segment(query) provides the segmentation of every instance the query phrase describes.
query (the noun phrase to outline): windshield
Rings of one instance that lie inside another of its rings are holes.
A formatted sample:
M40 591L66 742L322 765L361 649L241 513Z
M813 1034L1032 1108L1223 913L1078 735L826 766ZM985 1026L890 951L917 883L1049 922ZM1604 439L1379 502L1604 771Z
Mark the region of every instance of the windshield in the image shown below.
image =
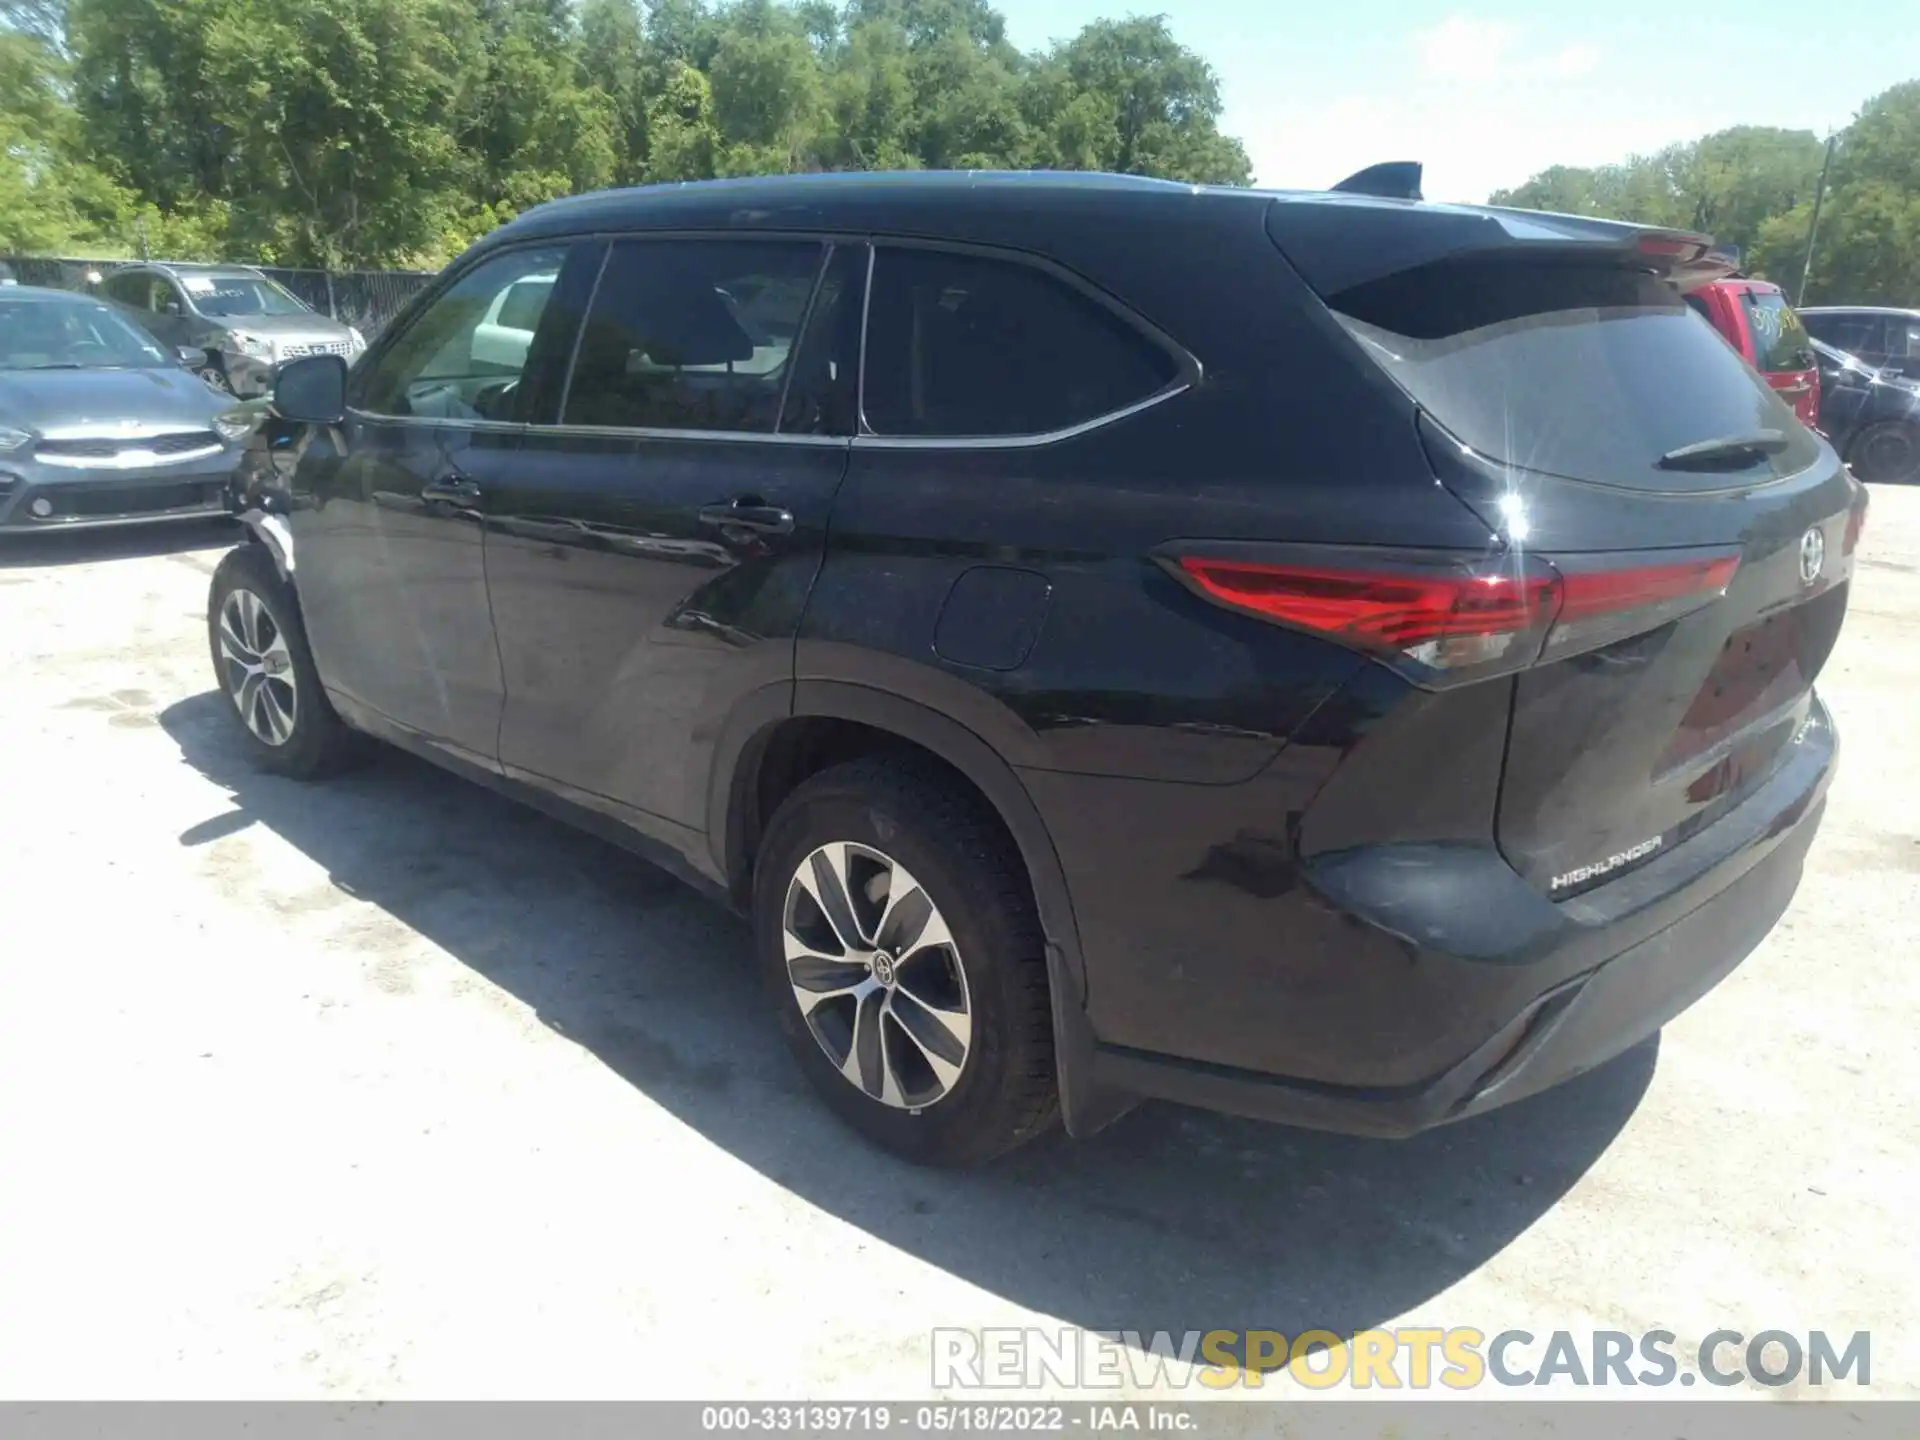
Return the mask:
M102 304L90 300L60 301L0 299L0 369L17 370L104 368L159 368L171 363L165 349Z
M289 292L272 281L256 276L232 275L228 276L184 276L181 282L193 305L202 314L209 317L283 316L308 313L308 308Z

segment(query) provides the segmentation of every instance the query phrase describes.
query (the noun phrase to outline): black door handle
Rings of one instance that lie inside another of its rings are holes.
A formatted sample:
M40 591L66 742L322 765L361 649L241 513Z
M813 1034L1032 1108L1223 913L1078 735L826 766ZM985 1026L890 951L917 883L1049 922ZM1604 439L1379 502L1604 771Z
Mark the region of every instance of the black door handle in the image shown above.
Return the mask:
M744 497L726 503L706 506L700 509L698 517L703 524L726 528L744 529L773 534L791 534L795 523L791 512L781 507L763 504L753 497Z
M422 487L420 494L422 500L429 503L443 503L460 508L473 508L478 506L482 498L482 491L477 483L457 475L449 475Z

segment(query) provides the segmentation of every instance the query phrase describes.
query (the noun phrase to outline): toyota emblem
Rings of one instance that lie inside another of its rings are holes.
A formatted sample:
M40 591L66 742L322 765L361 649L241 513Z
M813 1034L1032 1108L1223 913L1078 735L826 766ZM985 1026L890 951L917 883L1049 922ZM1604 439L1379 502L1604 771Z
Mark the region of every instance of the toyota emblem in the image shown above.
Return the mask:
M1818 578L1824 565L1826 547L1823 532L1818 526L1806 531L1802 538L1799 549L1799 574L1803 585L1812 585Z

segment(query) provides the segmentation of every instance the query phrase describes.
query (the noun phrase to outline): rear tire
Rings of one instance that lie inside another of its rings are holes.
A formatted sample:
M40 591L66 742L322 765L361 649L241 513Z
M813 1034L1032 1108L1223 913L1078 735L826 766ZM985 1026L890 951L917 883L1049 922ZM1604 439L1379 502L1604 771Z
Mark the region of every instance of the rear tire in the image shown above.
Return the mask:
M1920 424L1906 421L1894 420L1879 422L1862 430L1848 447L1847 462L1857 478L1867 483L1914 483L1920 480Z
M263 771L310 780L332 771L351 759L355 738L337 715L323 691L304 632L296 597L260 544L246 543L229 552L217 566L209 592L208 623L210 651L216 679L249 760Z
M871 758L833 767L809 779L780 806L768 827L756 861L753 902L757 956L791 1049L809 1081L838 1116L874 1143L917 1164L959 1167L984 1163L1051 1129L1058 1112L1045 947L1024 866L1001 825L983 801L931 767L893 759Z

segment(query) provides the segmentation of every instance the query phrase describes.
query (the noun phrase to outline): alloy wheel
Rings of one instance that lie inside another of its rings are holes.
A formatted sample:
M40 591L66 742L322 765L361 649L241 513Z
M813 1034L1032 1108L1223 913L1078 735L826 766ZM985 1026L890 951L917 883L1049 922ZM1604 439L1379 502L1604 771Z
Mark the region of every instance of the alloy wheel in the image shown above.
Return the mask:
M226 688L244 723L266 745L280 747L291 738L295 726L298 696L293 661L284 636L259 596L249 589L235 588L228 594L220 612L219 639Z
M783 910L782 936L789 982L808 1029L841 1076L869 1097L891 1107L919 1111L949 1095L965 1069L972 1041L972 1012L963 961L946 922L920 883L890 856L863 844L836 842L819 847L802 859L789 883Z

